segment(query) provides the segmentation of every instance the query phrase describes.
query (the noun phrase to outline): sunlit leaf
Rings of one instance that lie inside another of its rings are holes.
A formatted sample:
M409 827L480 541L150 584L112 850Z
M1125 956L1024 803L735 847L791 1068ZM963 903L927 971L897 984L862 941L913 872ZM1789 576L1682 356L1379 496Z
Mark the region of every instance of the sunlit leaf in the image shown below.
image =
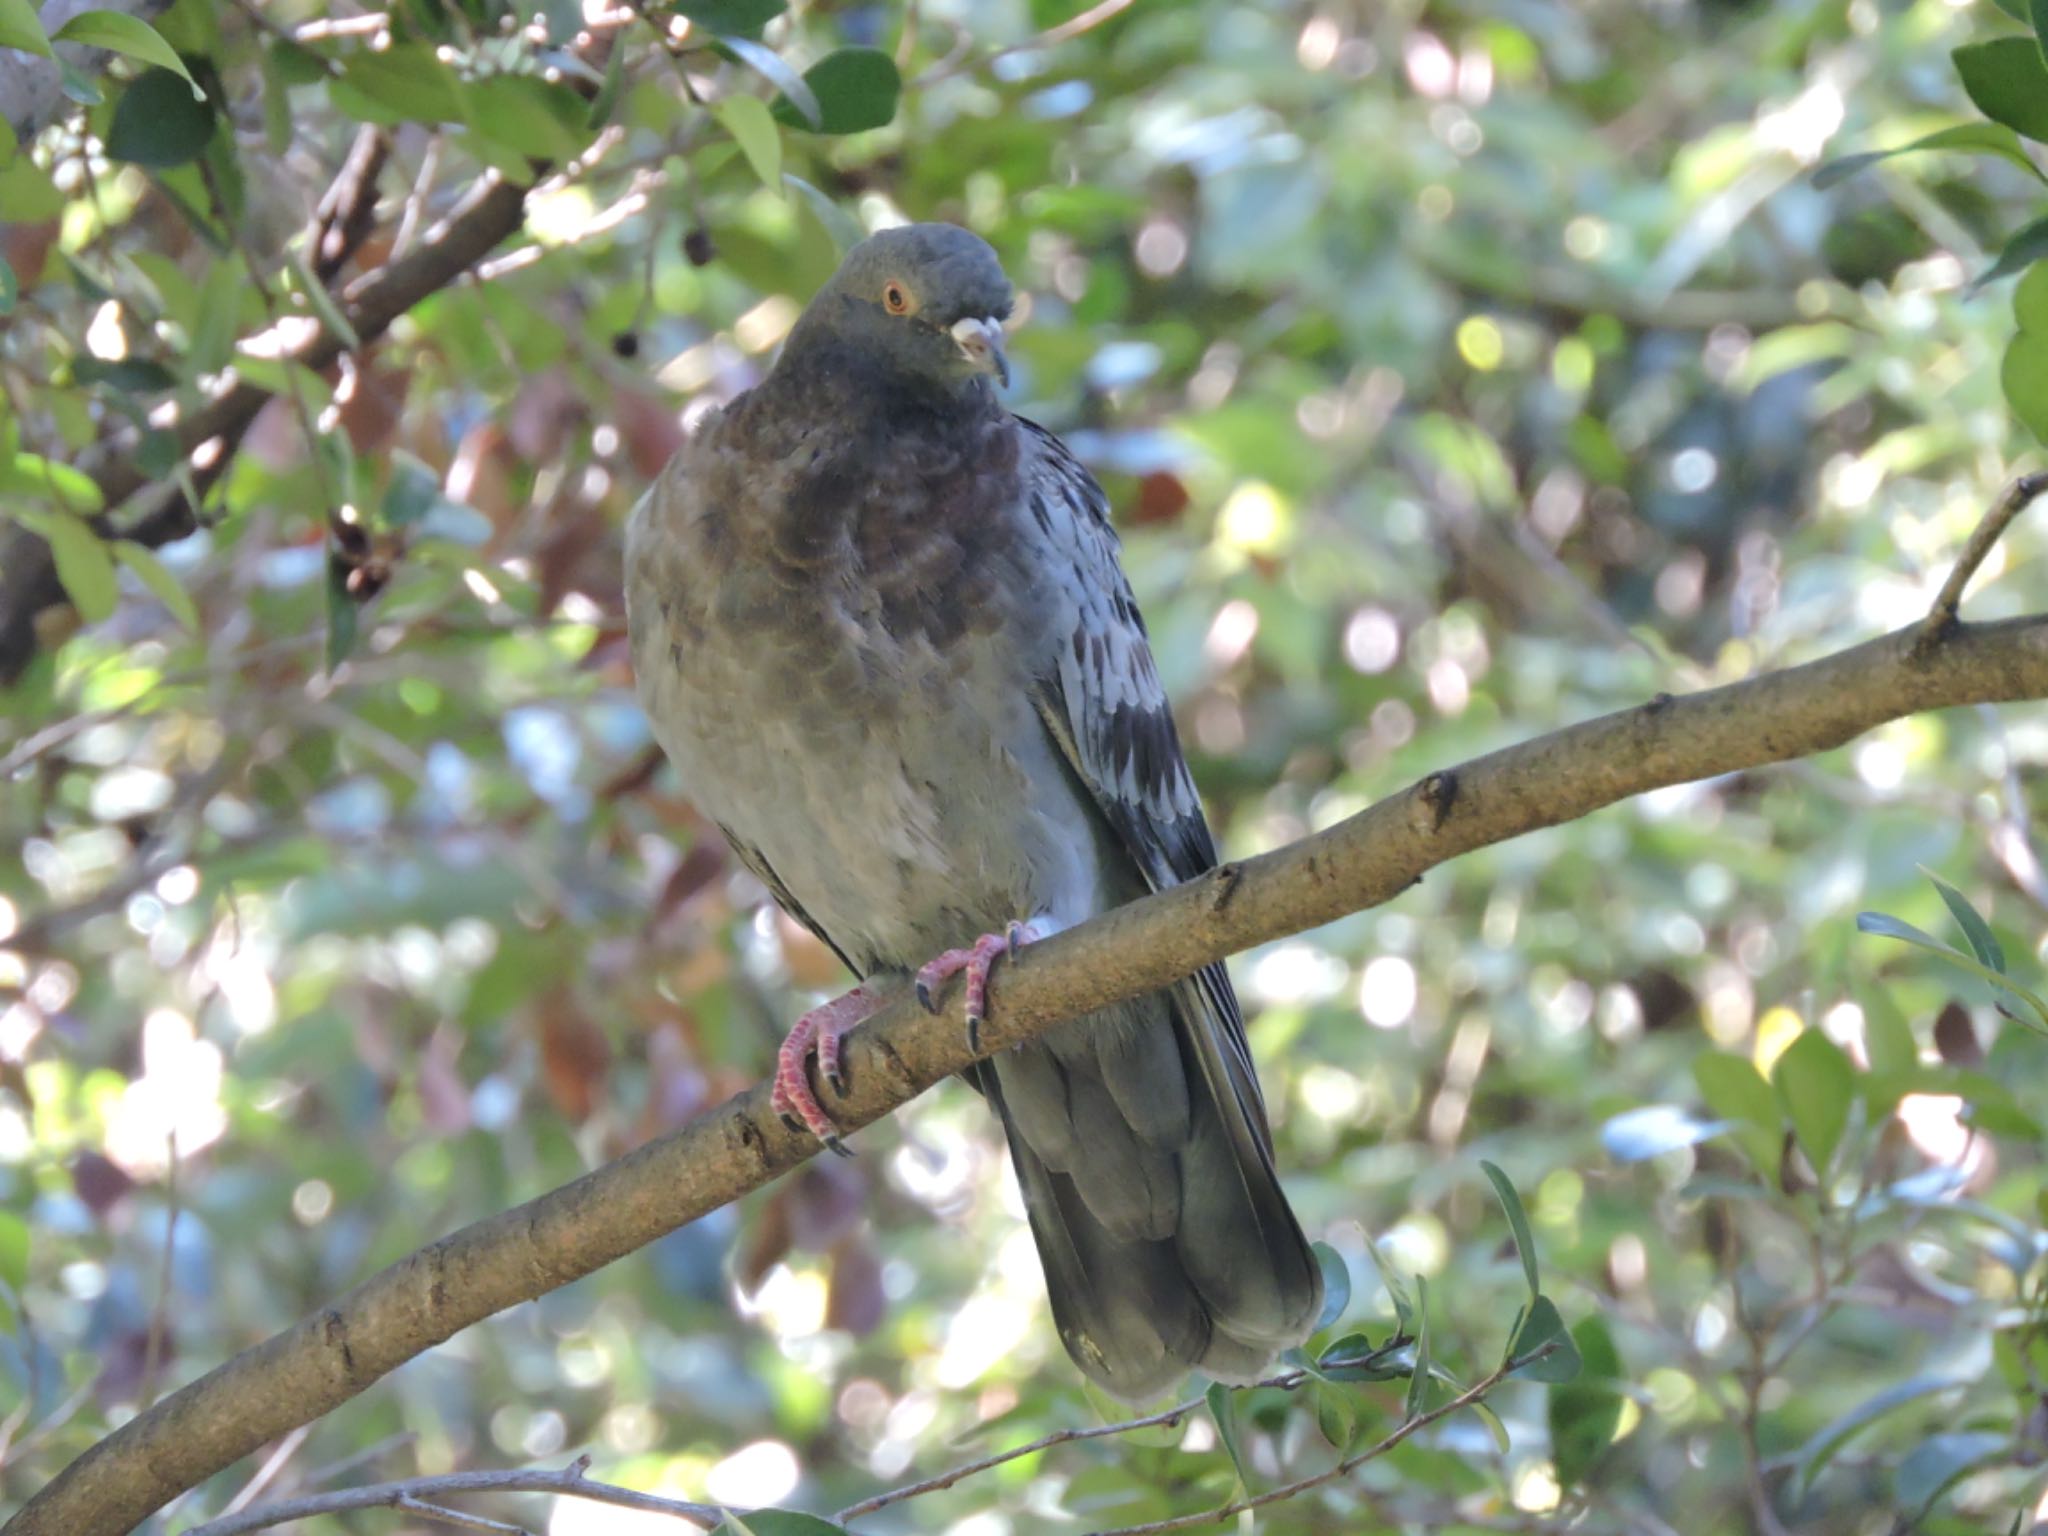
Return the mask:
M1902 941L1941 957L1957 967L1974 973L2031 1010L2033 1018L2019 1021L2038 1031L2048 1031L2048 1006L2035 993L1984 965L1976 959L1942 943L1913 925L1883 913L1867 911L1857 914L1858 931Z
M2011 37L1964 45L1952 51L1951 57L1970 99L1991 119L2036 142L2048 142L2048 66L2035 39Z
M1900 1464L1893 1485L1895 1505L1899 1510L1915 1514L1928 1508L1951 1487L1976 1468L2011 1452L2011 1437L1987 1431L1934 1434L1919 1443Z
M767 104L754 97L736 94L718 103L715 109L718 119L739 146L752 169L764 185L778 192L782 190L782 151L780 131Z
M1513 1374L1526 1379L1555 1384L1573 1381L1581 1370L1581 1360L1577 1345L1550 1298L1540 1295L1534 1298L1513 1337L1507 1353L1508 1360L1527 1362L1516 1367Z
M1352 1299L1348 1266L1341 1255L1327 1243L1315 1242L1312 1247L1320 1272L1323 1289L1323 1303L1314 1331L1320 1331L1331 1326L1342 1317Z
M40 22L36 6L29 0L0 0L0 47L16 49L46 58L54 57L50 42Z
M720 36L758 39L767 24L786 10L785 0L675 0L674 11L690 20L695 25Z
M1226 1451L1236 1475L1239 1487L1248 1490L1250 1486L1243 1454L1235 1390L1222 1383L1214 1383L1207 1389L1205 1400L1216 1427L1219 1438Z
M131 82L115 104L105 142L109 157L157 170L183 165L198 158L214 135L215 115L210 101L194 95L184 74L153 67Z
M191 596L177 578L152 551L132 541L116 540L112 547L117 558L135 574L145 587L162 602L179 624L192 633L199 633L201 625L198 611Z
M815 92L807 80L773 50L744 37L731 36L719 39L719 46L752 68L783 94L775 107L779 117L787 109L795 115L789 119L794 125L820 131L823 123L823 109Z
M890 55L875 48L844 48L831 53L807 70L802 78L818 108L815 115L803 110L801 99L782 82L785 96L773 109L777 119L796 127L808 122L820 133L842 135L886 126L894 118L903 82Z
M1318 1429L1328 1444L1341 1453L1349 1450L1356 1437L1357 1415L1343 1389L1318 1383L1311 1389L1313 1405Z
M329 86L330 97L338 108L364 121L391 124L407 121L426 123L454 123L464 120L464 102L460 84L429 44L399 43L380 51L360 50L348 56L340 77Z
M1943 901L1963 931L1972 951L1979 963L2002 975L2006 972L2005 958L2001 947L1984 919L1959 891L1923 867L1922 871L1936 888Z
M101 622L113 613L118 598L113 559L104 540L80 519L62 513L46 519L42 529L50 547L59 581L82 618L89 623Z
M1850 1106L1856 1094L1855 1069L1845 1052L1817 1028L1807 1028L1776 1061L1771 1079L1782 1107L1800 1143L1816 1170L1825 1177L1847 1123Z
M1553 1461L1560 1483L1569 1488L1584 1482L1609 1446L1620 1423L1624 1398L1615 1385L1624 1378L1621 1360L1604 1320L1596 1313L1589 1313L1570 1332L1581 1363L1580 1373L1574 1380L1553 1385L1548 1395L1547 1415Z
M195 97L204 98L200 87L176 52L149 23L136 16L120 11L100 9L76 13L58 29L53 38L105 49L173 72L185 79Z
M1858 153L1828 163L1814 172L1811 183L1818 189L1828 188L1879 162L1900 155L1933 150L1989 152L2027 172L2038 181L2048 182L2048 175L2036 165L2012 129L2000 123L1969 122L1934 132L1890 150Z
M1534 1242L1520 1198L1512 1183L1497 1165L1482 1158L1480 1166L1493 1186L1508 1219L1531 1297L1538 1296L1540 1285Z

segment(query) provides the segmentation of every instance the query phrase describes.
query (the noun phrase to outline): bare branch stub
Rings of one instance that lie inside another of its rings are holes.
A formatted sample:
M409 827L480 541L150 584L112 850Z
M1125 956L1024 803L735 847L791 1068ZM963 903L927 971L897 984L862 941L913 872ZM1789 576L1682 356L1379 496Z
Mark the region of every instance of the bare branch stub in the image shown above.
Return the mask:
M1921 628L1912 653L1914 660L1921 659L1957 627L1962 596L1969 582L2013 520L2048 489L2048 470L2019 477L1974 528Z

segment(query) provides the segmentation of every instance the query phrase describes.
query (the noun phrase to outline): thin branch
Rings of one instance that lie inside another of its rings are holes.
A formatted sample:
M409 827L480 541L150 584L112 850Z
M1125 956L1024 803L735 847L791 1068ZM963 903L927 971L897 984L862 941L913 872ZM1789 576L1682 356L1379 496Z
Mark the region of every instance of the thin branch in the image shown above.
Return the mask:
M1096 1533L1096 1536L1153 1536L1157 1533L1213 1524L1247 1511L1282 1502L1346 1476L1367 1463L1381 1457L1424 1428L1483 1399L1513 1371L1541 1359L1558 1347L1554 1340L1526 1356L1510 1359L1462 1392L1437 1407L1407 1419L1367 1449L1343 1459L1326 1470L1216 1508Z
M183 1536L236 1536L322 1515L354 1510L392 1508L489 1531L516 1532L525 1528L448 1511L442 1502L452 1496L485 1493L548 1493L671 1517L709 1531L723 1520L720 1508L654 1495L586 1478L590 1457L584 1454L560 1470L523 1469L428 1476L306 1496L240 1512L189 1529Z
M958 1482L1008 1462L1068 1443L1106 1437L1155 1426L1170 1426L1204 1405L1205 1397L1198 1396L1152 1414L1101 1425L1064 1429L1049 1433L1027 1443L958 1466L946 1472L875 1495L838 1511L832 1518L840 1524L921 1495L949 1488ZM1405 1335L1398 1335L1365 1356L1318 1362L1319 1370L1375 1365L1414 1342ZM1252 1388L1296 1389L1315 1374L1304 1368L1294 1368L1251 1384Z
M534 1536L528 1528L466 1513L422 1500L409 1494L402 1494L394 1503L394 1508L432 1520L461 1528L496 1533L500 1536Z
M2018 478L1973 530L1924 623L1915 654L1931 649L1956 625L1963 591L2012 521L2048 489L2048 470Z
M2048 614L1987 624L1960 624L1920 656L1917 625L1801 666L1590 720L1437 773L1316 835L1106 914L1031 947L999 972L980 1052L991 1055L1036 1037L1060 1022L1162 988L1225 956L1392 900L1441 863L1478 848L1564 822L1657 788L1818 754L1899 717L1951 706L2048 698ZM772 1113L765 1084L564 1187L467 1227L393 1264L294 1327L235 1357L128 1422L72 1463L18 1513L4 1536L122 1536L169 1499L272 1440L365 1390L388 1372L475 1322L573 1281L766 1183L817 1153L819 1144ZM902 998L845 1041L846 1092L823 1091L839 1124L853 1132L974 1062L954 997L946 1013L932 1017Z

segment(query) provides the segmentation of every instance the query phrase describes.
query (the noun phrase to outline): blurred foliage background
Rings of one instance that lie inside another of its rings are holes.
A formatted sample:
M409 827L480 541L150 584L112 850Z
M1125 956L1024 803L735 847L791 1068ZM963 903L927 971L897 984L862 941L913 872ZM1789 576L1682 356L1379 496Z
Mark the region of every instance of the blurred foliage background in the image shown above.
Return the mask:
M2024 5L1720 0L1652 4L978 0L651 3L640 18L548 5L531 33L497 0L178 0L155 24L208 96L124 57L78 86L99 97L0 165L2 511L51 536L85 622L49 623L0 709L0 1513L143 1405L435 1236L566 1180L762 1077L785 1024L844 979L689 812L632 702L619 590L619 525L693 418L754 381L850 228L945 217L984 233L1030 298L1013 343L1017 408L1063 432L1105 484L1225 853L1272 848L1472 754L1599 712L1816 656L1913 620L2029 441L2000 394L2014 284L1969 285L2042 203L2027 154L1905 156L1816 187L1819 164L1974 118L1948 50L2026 33ZM1681 788L1458 861L1391 905L1238 959L1289 1188L1354 1274L1345 1332L1391 1333L1393 1302L1366 1244L1430 1289L1436 1357L1469 1380L1500 1358L1523 1279L1478 1158L1513 1176L1588 1375L1497 1392L1509 1449L1466 1414L1340 1484L1261 1514L1269 1531L1998 1532L2048 1521L2042 1048L1971 975L1855 930L1861 908L1957 933L1925 865L1982 911L2021 984L2039 975L2048 899L2032 826L2048 723L2022 708L1911 719L1811 763ZM1097 1413L1056 1345L1022 1214L982 1104L952 1085L770 1190L416 1360L268 1458L264 1498L350 1481L597 1456L596 1476L688 1497L823 1510ZM49 469L169 401L191 406L249 336L327 313L297 236L366 122L388 130L375 223L342 280L404 254L484 170L581 154L531 194L521 235L321 375L241 351L243 373L280 388L207 496L200 530L149 557L100 543ZM1122 1525L1223 1502L1239 1475L1206 1417L1167 1432L1071 1444L876 1513L860 1529L981 1536ZM1254 1488L1329 1464L1309 1395L1262 1391L1241 1404L1244 1473ZM2048 538L2036 521L1994 554L1973 617L2048 608ZM478 1507L560 1536L675 1529L617 1508L508 1500ZM1340 1388L1360 1438L1399 1421L1399 1382ZM182 1501L163 1530L219 1512L252 1480L244 1464ZM821 126L779 95L811 67ZM419 1529L387 1511L306 1529Z

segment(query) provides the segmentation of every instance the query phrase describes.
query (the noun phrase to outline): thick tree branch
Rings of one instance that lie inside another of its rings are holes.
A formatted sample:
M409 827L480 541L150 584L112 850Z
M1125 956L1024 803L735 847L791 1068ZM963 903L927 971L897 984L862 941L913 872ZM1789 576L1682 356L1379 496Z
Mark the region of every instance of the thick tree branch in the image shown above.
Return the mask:
M1432 775L1327 831L1126 907L1034 945L1000 971L982 1046L991 1054L1041 1034L1056 1023L1168 984L1223 956L1380 904L1458 854L1567 821L1653 789L1819 753L1902 716L1952 706L2048 698L2048 615L1954 629L1924 650L1918 625L1799 667L1597 718ZM578 1181L463 1229L389 1267L295 1327L235 1357L126 1424L67 1468L6 1526L5 1536L120 1536L173 1497L284 1432L316 1418L464 1327L579 1278L770 1181L819 1150L770 1111L765 1084ZM905 998L846 1041L847 1095L826 1094L836 1119L850 1129L883 1117L973 1059L956 1010L930 1017Z

